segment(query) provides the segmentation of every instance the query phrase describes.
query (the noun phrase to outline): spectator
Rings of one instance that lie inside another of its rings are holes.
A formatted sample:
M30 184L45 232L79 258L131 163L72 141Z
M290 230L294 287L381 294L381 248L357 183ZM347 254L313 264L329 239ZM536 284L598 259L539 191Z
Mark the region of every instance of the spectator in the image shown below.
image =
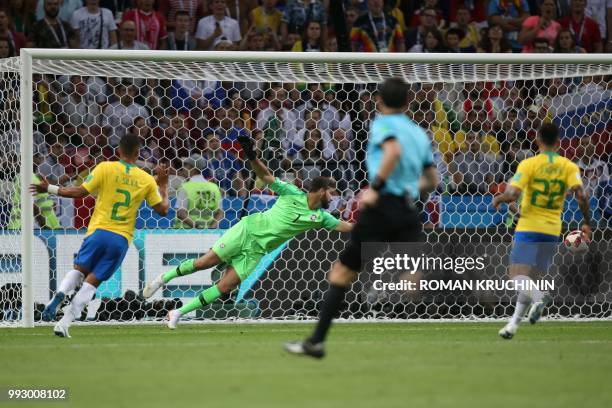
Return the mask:
M223 147L228 149L233 147L234 144L239 136L250 136L248 131L240 124L241 120L239 117L239 112L235 109L220 108L215 111L215 118L218 120L219 126L214 130Z
M321 24L323 38L327 39L327 16L326 9L322 1L318 0L288 0L281 20L281 36L284 42L289 39L289 34L293 34L300 36L305 32L307 22L315 21Z
M63 112L67 118L67 123L77 128L81 125L88 127L99 123L100 107L88 92L86 81L88 80L76 75L70 76L70 88L68 91L68 95L60 96L58 102L61 104Z
M415 27L419 25L421 21L421 15L428 9L433 9L436 13L435 22L436 20L435 26L440 30L444 29L447 23L444 18L444 14L442 12L438 7L438 0L424 0L422 3L422 7L414 11L409 25L412 27Z
M275 36L279 35L283 13L279 10L276 7L277 0L263 0L262 5L251 10L250 15L251 26L253 27L261 33L266 33L265 41L268 42L272 39L269 38L273 33Z
M176 110L171 113L170 125L164 131L160 141L160 145L164 152L164 158L171 161L175 169L181 165L180 159L190 156L196 149L196 142L191 133L189 121L185 111Z
M38 172L41 176L46 178L50 183L57 184L63 184L70 179L71 168L66 169L64 163L70 162L70 158L67 153L69 153L67 137L63 135L59 136L52 135L48 135L46 139L47 139L48 150L49 154L45 156L38 167Z
M505 38L504 33L502 26L498 25L492 25L486 30L486 34L482 40L478 48L477 47L477 52L482 53L508 53L512 52L513 48L512 44Z
M24 35L11 29L11 22L8 14L6 10L0 9L0 37L3 37L7 39L9 43L10 54L14 55L18 55L21 48L26 46L26 40Z
M277 35L273 31L252 27L249 30L242 39L240 46L240 51L281 51L281 45Z
M465 52L474 52L480 41L480 36L478 27L476 25L472 20L470 8L464 5L457 7L456 22L450 24L450 28L456 28L462 30L464 34L460 41L459 46L462 49L470 50Z
M333 131L332 142L333 154L327 162L326 167L333 179L337 181L337 189L342 193L358 190L359 186L356 182L354 166L352 164L355 157L355 153L352 148L350 142L344 129L339 128Z
M502 33L506 33L511 45L513 51L520 52L522 47L518 40L518 35L521 29L523 22L530 14L529 6L526 0L518 0L514 1L502 0L491 0L488 9L489 23L490 27L500 26Z
M121 22L119 30L120 36L120 40L109 48L112 49L140 50L147 50L150 48L144 43L136 40L136 25L134 21L126 20Z
M368 12L358 18L350 34L353 52L405 52L406 48L404 41L404 36L401 28L394 17L384 11L383 6L383 0L368 0Z
M477 49L474 48L473 51L464 50L460 46L461 39L465 36L462 30L457 28L450 28L445 32L444 37L444 43L448 51L452 53L469 52L473 52Z
M149 115L146 109L141 105L134 101L137 91L135 85L122 83L115 86L115 96L117 100L108 104L104 109L102 123L104 134L107 138L107 143L111 146L116 147L120 139L126 132L127 128L133 125L134 121L137 117L143 117L148 120Z
M219 188L215 183L207 181L202 175L201 171L197 165L197 161L190 157L183 160L182 164L186 171L188 176L186 180L177 191L176 210L176 219L174 224L174 228L195 228L199 229L212 228L217 228L219 222L223 217L223 212L221 209L221 192Z
M345 9L345 19L346 29L348 33L350 33L360 15L360 12L358 8L353 6L350 6Z
M71 19L74 12L75 11L83 6L83 0L57 0L58 10L57 18L61 21L69 23ZM37 20L43 20L46 14L45 6L46 0L38 0L36 12L36 16Z
M595 136L585 135L580 138L580 142L576 151L576 156L579 158L578 165L581 170L582 176L584 183L585 190L589 196L596 196L597 191L599 186L610 179L609 164L597 158L596 151L597 140Z
M55 202L50 198L49 193L36 193L34 197L33 207L35 226L42 229L60 229L60 224L54 210ZM13 194L10 216L7 229L18 230L22 229L21 216L21 198L20 194ZM13 182L13 191L17 192L21 190L21 181L17 170ZM32 183L36 184L40 183L40 179L36 174L36 168L34 168L34 173Z
M416 45L422 45L424 41L426 30L436 28L436 21L437 13L435 9L431 8L424 8L420 17L420 25L414 27L407 31L405 38L406 42L406 48L410 49Z
M436 124L436 114L430 101L426 100L420 103L412 113L412 120L426 131L432 141L436 145L437 150L446 162L451 162L453 154L457 148L448 129L441 127Z
M586 53L585 49L576 45L575 38L573 34L570 29L561 28L558 33L555 42L554 53Z
M73 13L71 20L72 27L79 38L80 48L89 49L106 49L117 42L117 26L112 12L108 9L99 7L99 0L85 0L86 6L78 9Z
M307 132L303 148L299 152L297 156L292 163L293 168L297 173L297 177L303 184L306 189L313 179L322 175L322 172L325 167L325 161L323 157L324 145L320 129L314 129Z
M287 97L287 91L281 84L275 84L266 92L266 98L269 104L268 107L260 111L256 119L256 131L261 142L261 149L264 159L268 161L268 166L274 171L280 169L280 162L284 157L284 152L283 145L287 145L290 141L295 140L296 127L298 119L298 115L295 111L284 106L284 103Z
M206 167L203 174L206 178L213 181L220 186L225 193L234 196L244 196L246 192L244 184L244 180L241 174L242 164L234 155L221 148L220 140L214 132L211 132L206 135L206 144L203 152L202 157L206 162Z
M467 112L466 117L461 130L455 134L455 142L459 150L465 151L469 149L469 143L466 143L467 134L475 134L478 138L481 146L480 151L485 154L490 155L494 157L498 155L500 151L500 146L495 135L492 134L491 123L486 109L481 101L475 101L471 109Z
M304 127L297 132L295 139L296 140L290 141L284 146L291 154L293 150L298 152L303 148L306 139L310 131L316 129L320 130L323 143L323 155L328 159L333 153L333 147L330 136L328 131L321 130L319 126L321 122L322 112L319 110L314 109L303 112L304 120Z
M612 12L612 3L608 0L587 0L585 15L590 18L597 22L600 30L600 37L603 39L608 38L608 41L612 41L612 38L608 34L608 30L612 30L612 19L612 14L608 18L606 14Z
M424 40L422 44L416 44L408 51L418 53L423 52L427 53L440 52L447 52L442 35L436 28L430 28L425 30L424 36Z
M340 116L338 111L331 103L326 100L323 85L319 83L312 83L308 85L306 102L298 108L298 113L303 121L304 117L303 113L308 110L318 109L322 112L322 116L318 126L318 128L324 131L330 131L339 127L340 121Z
M192 24L192 18L188 11L180 10L175 12L175 30L168 33L167 44L166 48L170 50L195 50L197 45L195 38L190 35L192 31L190 27Z
M15 31L28 35L31 31L32 26L36 20L34 7L31 0L8 0L8 9L11 10L13 24Z
M585 15L586 0L571 0L571 11L569 15L559 20L559 22L563 28L569 29L573 34L577 45L584 48L588 53L601 53L603 50L602 40L597 22Z
M8 39L3 37L0 37L0 59L5 58L13 57L16 55L10 51L12 51L10 45L10 43Z
M207 0L159 0L159 12L167 18L167 28L170 33L177 28L178 24L177 18L179 13L186 15L188 17L187 21L186 30L189 33L193 33L195 29L195 23L199 17L206 15L208 10L205 10Z
M136 40L144 43L152 50L161 49L165 49L165 40L167 36L166 18L159 12L154 10L153 6L155 0L136 0L138 7L127 11L123 15L123 21L128 20L134 21L136 25Z
M316 21L310 21L307 25L304 33L301 40L296 42L293 47L291 51L298 52L322 52L327 51L326 47L325 40L322 35L322 28L320 23Z
M47 48L77 48L78 44L78 40L70 24L58 18L60 0L44 0L39 2L39 4L44 4L44 16L37 21L33 26L28 43L28 47ZM63 4L69 4L69 1L65 1Z
M241 33L239 23L230 17L226 16L226 0L212 0L212 15L203 18L198 22L196 36L198 43L198 49L203 50L212 50L216 40L223 36L236 45L241 41Z
M523 46L522 52L534 52L534 46L533 41L537 38L545 38L551 47L553 45L561 26L555 19L555 11L556 9L555 0L542 0L539 7L540 15L527 17L523 22L521 30L518 36L518 40Z
M172 107L179 110L186 109L191 110L197 107L201 109L216 108L220 107L226 96L226 92L220 81L190 80L173 80L171 87L171 103Z
M481 140L476 132L467 132L465 141L467 148L465 151L458 151L449 165L449 173L452 177L454 190L460 194L485 194L489 192L489 188L495 181L495 177L498 173L498 163L489 156L483 154L480 149L481 145Z

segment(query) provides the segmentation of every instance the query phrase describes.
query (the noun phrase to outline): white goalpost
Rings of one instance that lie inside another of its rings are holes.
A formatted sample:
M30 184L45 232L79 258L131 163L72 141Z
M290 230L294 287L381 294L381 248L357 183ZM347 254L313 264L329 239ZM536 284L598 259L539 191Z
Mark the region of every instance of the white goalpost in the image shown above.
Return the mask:
M269 208L275 199L245 168L234 138L243 132L257 139L262 155L276 176L305 187L314 175L329 175L337 179L339 194L329 211L349 222L357 217L358 192L366 186L364 159L368 125L374 114L376 84L388 77L401 77L411 84L409 116L430 134L443 182L439 189L421 203L425 240L434 252L460 255L470 251L488 256L485 270L459 276L464 280L503 279L516 214L511 211L496 212L490 208L490 197L502 190L520 160L534 154L533 133L544 122L558 123L562 133L561 154L581 163L594 217L594 242L587 254L575 255L560 248L554 265L545 277L555 282L555 296L548 315L558 318L612 319L612 290L611 251L609 158L612 151L612 54L402 54L157 51L22 49L20 57L0 60L0 148L4 157L0 161L0 326L32 327L40 321L40 311L72 264L95 203L93 199L75 201L30 194L27 188L37 174L67 185L81 182L97 162L114 159L117 139L128 131L141 135L144 151L140 164L147 169L166 161L174 170L171 186L174 210L168 217L155 217L147 207L140 210L135 239L119 272L100 288L83 321L142 322L163 318L165 311L209 286L218 276L219 270L204 271L175 281L149 301L140 298L145 282L186 259L208 251L214 241L243 215ZM312 231L291 240L262 260L256 271L229 300L217 302L189 317L195 320L246 319L250 321L313 319L326 286L325 275L348 237L333 232ZM373 274L362 273L350 292L341 317L349 319L471 319L502 318L512 313L513 291L487 288L458 293L452 290L408 291L375 290ZM213 204L188 207L188 216L202 221L193 227L179 217L181 188L188 178L187 168L194 168L220 188L222 216L214 223L209 219ZM570 200L563 212L564 230L575 229L581 219L576 203ZM451 279L446 271L410 275L408 280ZM392 282L400 278L395 275L382 277Z

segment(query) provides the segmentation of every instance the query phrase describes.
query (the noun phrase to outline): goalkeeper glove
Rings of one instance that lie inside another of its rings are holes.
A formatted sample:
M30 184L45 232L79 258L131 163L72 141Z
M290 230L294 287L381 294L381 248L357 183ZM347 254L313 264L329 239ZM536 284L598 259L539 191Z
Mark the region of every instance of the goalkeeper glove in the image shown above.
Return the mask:
M256 159L256 155L253 144L253 140L248 136L242 135L237 137L237 139L246 157L250 160L254 160Z

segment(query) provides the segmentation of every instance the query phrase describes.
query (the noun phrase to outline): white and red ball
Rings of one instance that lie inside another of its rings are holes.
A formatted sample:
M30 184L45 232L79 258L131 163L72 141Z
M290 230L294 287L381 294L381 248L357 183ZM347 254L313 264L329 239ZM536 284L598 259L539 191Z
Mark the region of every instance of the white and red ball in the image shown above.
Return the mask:
M567 234L564 240L564 244L568 250L574 253L584 253L588 251L588 245L590 241L587 235L580 230L574 230Z

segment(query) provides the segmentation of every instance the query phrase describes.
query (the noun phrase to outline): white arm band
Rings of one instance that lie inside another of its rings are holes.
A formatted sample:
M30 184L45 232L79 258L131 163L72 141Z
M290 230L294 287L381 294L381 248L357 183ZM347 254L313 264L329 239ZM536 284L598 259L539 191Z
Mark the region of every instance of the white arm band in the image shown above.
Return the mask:
M59 186L55 185L48 184L47 192L51 194L58 195L59 193Z

